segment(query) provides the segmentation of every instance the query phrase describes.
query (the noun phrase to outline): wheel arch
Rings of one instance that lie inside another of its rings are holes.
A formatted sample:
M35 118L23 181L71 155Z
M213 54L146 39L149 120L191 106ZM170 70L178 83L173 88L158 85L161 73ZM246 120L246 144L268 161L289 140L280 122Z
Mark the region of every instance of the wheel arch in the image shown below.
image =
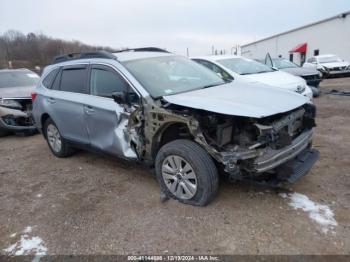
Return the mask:
M157 154L157 153L162 146L172 141L179 139L184 139L195 140L190 132L189 127L183 122L170 122L165 124L157 131L157 132L154 136L152 147L152 156L154 160Z
M47 119L51 118L49 114L47 113L45 113L41 115L40 122L42 129L44 128L44 125L47 120ZM45 138L46 138L46 133L44 132L42 132Z

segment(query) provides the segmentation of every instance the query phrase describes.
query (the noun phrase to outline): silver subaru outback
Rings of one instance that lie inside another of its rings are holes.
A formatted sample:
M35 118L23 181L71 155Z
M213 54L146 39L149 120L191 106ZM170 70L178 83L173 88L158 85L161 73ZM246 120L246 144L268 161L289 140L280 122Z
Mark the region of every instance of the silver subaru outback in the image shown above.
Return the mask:
M312 137L315 124L315 108L305 96L257 83L248 83L237 79L227 82L203 66L184 57L173 54L159 48L140 48L113 53L102 52L71 54L55 58L52 64L45 69L35 95L33 106L33 115L37 127L44 135L53 154L58 157L66 157L72 155L76 147L92 149L130 160L138 161L154 168L161 190L166 196L174 198L183 203L194 205L206 205L214 198L219 186L219 171L231 180L252 179L264 181L294 182L309 171L318 158L318 151L312 148Z

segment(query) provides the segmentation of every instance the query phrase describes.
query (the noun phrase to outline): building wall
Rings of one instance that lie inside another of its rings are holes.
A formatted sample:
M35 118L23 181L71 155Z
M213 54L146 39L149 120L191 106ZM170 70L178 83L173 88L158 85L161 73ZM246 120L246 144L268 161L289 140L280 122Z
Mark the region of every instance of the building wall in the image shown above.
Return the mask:
M280 55L285 58L289 58L289 51L299 44L307 42L307 49L306 58L313 56L314 50L319 49L319 54L334 54L338 55L345 60L350 61L350 13L344 18L337 18L303 28L258 42L242 46L241 49L241 54L246 57L257 59L261 59L265 58L266 53L269 52L273 58ZM293 61L298 63L301 55L295 52Z

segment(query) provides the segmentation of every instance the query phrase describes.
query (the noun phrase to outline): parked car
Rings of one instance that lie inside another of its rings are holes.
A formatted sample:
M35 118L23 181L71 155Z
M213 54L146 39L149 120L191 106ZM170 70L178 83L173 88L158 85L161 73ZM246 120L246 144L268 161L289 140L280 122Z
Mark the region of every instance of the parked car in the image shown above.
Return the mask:
M324 54L326 55L321 55L315 56L308 58L306 62L303 65L304 68L311 68L319 70L324 76L325 78L335 76L345 76L350 75L350 66L349 62L345 61L338 56L330 54Z
M239 78L250 81L258 82L299 93L307 97L311 100L313 96L312 91L307 85L305 80L299 77L291 75L291 74L274 69L268 66L253 60L239 56L231 55L226 56L218 55L211 56L193 57L192 59L220 75L225 79L231 80Z
M213 199L218 189L219 183L218 169L222 169L225 174L233 179L255 178L260 179L267 177L265 172L269 171L268 176L284 181L292 182L308 172L318 158L318 151L311 148L315 116L315 106L309 103L309 99L298 94L257 83L234 81L227 83L211 71L187 58L173 54L158 48L140 48L111 54L106 52L86 53L57 57L51 65L45 68L35 96L33 112L36 125L43 133L53 154L58 157L66 157L72 155L75 147L92 149L130 160L138 161L155 168L156 176L162 191L168 196L176 199L183 203L194 205L205 205Z
M322 80L322 73L317 70L313 68L309 68L301 67L285 58L271 58L269 54L267 54L264 63L269 66L276 69L301 77L306 81L307 85L311 88L313 92L313 96L315 97L319 95L319 91L318 89L319 85Z
M37 74L27 69L4 69L0 71L0 137L12 133L21 133L30 134L35 132L36 128L33 123L31 116L32 102L31 97L31 93L34 92L36 84L37 84L40 78Z

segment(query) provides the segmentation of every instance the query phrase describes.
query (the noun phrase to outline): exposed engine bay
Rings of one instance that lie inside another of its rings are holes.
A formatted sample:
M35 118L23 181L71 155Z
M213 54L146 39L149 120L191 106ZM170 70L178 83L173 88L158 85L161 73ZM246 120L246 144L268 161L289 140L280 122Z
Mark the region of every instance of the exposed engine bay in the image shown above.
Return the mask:
M250 149L260 149L268 146L274 149L279 149L291 144L294 138L301 134L304 130L313 128L315 125L314 117L315 113L315 106L308 104L290 112L260 119L240 117L234 117L215 114L212 114L201 116L199 121L204 134L210 145L215 147L221 151L231 150L232 146Z

